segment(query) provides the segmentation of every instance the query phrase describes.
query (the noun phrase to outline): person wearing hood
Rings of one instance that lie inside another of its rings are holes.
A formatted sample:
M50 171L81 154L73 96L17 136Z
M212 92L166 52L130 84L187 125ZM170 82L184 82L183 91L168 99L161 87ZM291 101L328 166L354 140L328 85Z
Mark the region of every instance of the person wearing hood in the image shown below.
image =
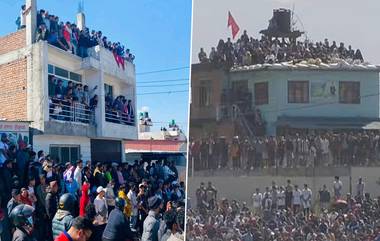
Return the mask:
M67 231L71 228L72 221L74 218L73 214L76 203L76 199L75 196L69 193L64 193L66 194L62 195L59 201L59 208L54 217L52 221L52 225L53 239L57 238L62 232Z
M108 222L103 233L102 238L103 241L120 241L133 240L134 236L130 228L130 226L129 222L127 218L123 213L124 208L126 204L124 199L120 198L116 198L115 201L115 207L110 213L109 217Z
M81 189L82 190L82 194L80 198L79 213L79 214L81 217L85 217L86 211L85 212L87 204L88 206L89 200L89 196L90 184L86 182L84 182Z
M142 234L141 241L156 241L160 240L159 233L160 225L160 221L158 217L158 215L160 212L163 206L163 200L156 196L153 196L148 199L149 211L148 215L145 219L143 225L143 230Z

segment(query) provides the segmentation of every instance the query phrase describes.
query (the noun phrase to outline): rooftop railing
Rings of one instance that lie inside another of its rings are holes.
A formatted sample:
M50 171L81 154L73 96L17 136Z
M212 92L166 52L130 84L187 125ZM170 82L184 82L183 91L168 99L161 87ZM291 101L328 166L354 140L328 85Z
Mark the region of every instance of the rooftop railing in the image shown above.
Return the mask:
M135 126L135 116L133 115L129 115L125 113L116 111L108 110L106 110L105 118L106 122L108 122L125 125L134 126Z

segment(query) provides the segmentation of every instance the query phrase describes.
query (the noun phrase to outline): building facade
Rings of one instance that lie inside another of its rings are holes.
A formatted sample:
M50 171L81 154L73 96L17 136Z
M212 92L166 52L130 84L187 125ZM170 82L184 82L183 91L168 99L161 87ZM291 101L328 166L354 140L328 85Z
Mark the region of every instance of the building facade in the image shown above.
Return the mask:
M203 138L205 133L220 136L231 136L241 134L241 129L247 133L250 128L253 135L257 134L252 119L259 114L263 121L266 135L280 134L289 129L306 129L310 130L323 129L380 129L380 101L379 94L380 86L379 75L380 67L373 65L343 65L335 64L319 66L304 64L289 65L290 64L270 64L232 68L229 72L208 64L207 72L201 63L193 65L192 75L191 138ZM201 103L203 96L207 96L207 105ZM206 91L201 88L205 85L209 86Z
M106 96L116 97L121 95L132 102L132 108L136 110L136 90L135 67L133 63L125 62L125 68L118 67L111 51L99 46L89 49L89 57L82 58L51 45L44 41L35 42L37 4L35 0L26 0L27 8L31 6L31 10L26 17L26 28L0 38L0 94L4 101L0 113L0 117L10 121L30 121L33 135L33 147L35 151L42 150L63 162L79 159L98 161L124 161L124 141L138 139L135 117L130 115L127 119L106 110ZM56 99L54 92L58 81L64 89L70 81L74 85L79 84L88 86L92 97L97 95L98 99L97 106L92 109L78 103L69 103ZM84 14L80 12L77 23L79 27L84 27Z

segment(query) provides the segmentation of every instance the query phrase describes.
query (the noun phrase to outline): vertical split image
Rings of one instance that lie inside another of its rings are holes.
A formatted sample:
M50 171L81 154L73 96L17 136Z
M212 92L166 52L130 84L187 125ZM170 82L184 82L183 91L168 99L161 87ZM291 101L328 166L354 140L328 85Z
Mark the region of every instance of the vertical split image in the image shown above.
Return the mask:
M193 11L190 116L186 240L287 241L379 240L380 236L380 113L379 82L380 58L377 44L380 39L380 35L373 30L380 19L377 13L380 6L376 1L370 1L366 4L354 1L311 1L295 0L245 1L193 0Z

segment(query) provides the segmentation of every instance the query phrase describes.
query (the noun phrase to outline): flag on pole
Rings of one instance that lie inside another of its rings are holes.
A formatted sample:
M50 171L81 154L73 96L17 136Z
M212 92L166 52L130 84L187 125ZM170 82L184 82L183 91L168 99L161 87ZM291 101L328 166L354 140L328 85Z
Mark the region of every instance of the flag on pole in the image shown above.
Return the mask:
M240 29L238 25L232 15L230 11L228 13L228 26L226 27L230 27L231 25L232 36L234 40L236 36Z

